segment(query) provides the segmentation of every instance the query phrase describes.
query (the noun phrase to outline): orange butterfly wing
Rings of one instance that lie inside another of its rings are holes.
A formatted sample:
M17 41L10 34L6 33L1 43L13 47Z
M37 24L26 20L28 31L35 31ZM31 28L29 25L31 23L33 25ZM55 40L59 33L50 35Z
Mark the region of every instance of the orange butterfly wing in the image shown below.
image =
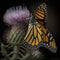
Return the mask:
M34 17L30 20L28 28L27 33L24 39L24 44L27 47L32 49L36 49L39 48L40 46L46 47L48 49L54 53L55 53L57 49L54 37L52 36L52 34L47 30L46 26L44 25L43 24L46 22L47 19L46 19L47 14L46 14L46 4L45 3L42 4L34 11ZM34 18L35 17L35 18Z

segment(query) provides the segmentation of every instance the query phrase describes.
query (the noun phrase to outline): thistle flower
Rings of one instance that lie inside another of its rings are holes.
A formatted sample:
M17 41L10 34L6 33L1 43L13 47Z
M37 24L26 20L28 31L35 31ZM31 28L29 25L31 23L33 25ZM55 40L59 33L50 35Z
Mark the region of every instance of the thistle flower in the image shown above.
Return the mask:
M15 25L20 23L24 21L26 21L27 22L30 15L30 14L29 10L25 7L20 6L16 6L16 7L9 8L4 15L3 19L4 17L4 22L9 24L10 25Z

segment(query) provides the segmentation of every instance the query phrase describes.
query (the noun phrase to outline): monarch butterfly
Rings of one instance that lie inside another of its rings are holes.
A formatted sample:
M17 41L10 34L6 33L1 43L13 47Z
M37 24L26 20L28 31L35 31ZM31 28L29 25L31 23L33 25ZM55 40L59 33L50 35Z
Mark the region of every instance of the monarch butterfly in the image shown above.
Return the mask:
M28 28L27 33L24 39L24 45L29 48L34 49L36 49L42 46L48 49L54 53L55 53L57 49L54 37L52 35L48 30L44 24L47 24L45 23L47 19L47 17L46 19L47 15L46 5L47 4L43 3L39 6L38 7L34 12L34 16L33 14L32 19L30 19Z

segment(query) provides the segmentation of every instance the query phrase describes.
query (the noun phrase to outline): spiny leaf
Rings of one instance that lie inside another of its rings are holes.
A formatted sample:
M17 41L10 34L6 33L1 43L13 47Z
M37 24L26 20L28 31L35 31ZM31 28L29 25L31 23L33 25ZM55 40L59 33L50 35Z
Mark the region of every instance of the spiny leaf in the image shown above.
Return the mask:
M24 37L26 32L23 30L21 30L16 27L16 30L15 27L13 27L10 32L9 34L8 32L8 36L6 37L7 39L8 44L9 43L16 44L20 44Z

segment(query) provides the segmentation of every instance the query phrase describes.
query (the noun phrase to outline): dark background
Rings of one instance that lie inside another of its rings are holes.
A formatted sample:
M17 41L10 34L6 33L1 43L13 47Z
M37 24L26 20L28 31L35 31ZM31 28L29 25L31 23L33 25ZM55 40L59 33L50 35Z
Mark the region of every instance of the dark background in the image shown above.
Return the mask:
M3 16L6 10L11 7L14 6L22 5L26 5L31 12L33 12L36 7L41 3L45 2L47 4L48 16L47 26L50 31L51 33L52 31L54 38L55 36L57 47L57 53L52 53L49 51L45 49L45 52L46 56L47 56L51 58L59 58L60 52L60 45L59 47L60 43L60 21L59 16L60 14L59 13L60 9L59 11L60 5L59 0L54 1L56 0L0 0L0 39L3 40L2 35L3 37L3 32L7 27L5 23L3 21Z

